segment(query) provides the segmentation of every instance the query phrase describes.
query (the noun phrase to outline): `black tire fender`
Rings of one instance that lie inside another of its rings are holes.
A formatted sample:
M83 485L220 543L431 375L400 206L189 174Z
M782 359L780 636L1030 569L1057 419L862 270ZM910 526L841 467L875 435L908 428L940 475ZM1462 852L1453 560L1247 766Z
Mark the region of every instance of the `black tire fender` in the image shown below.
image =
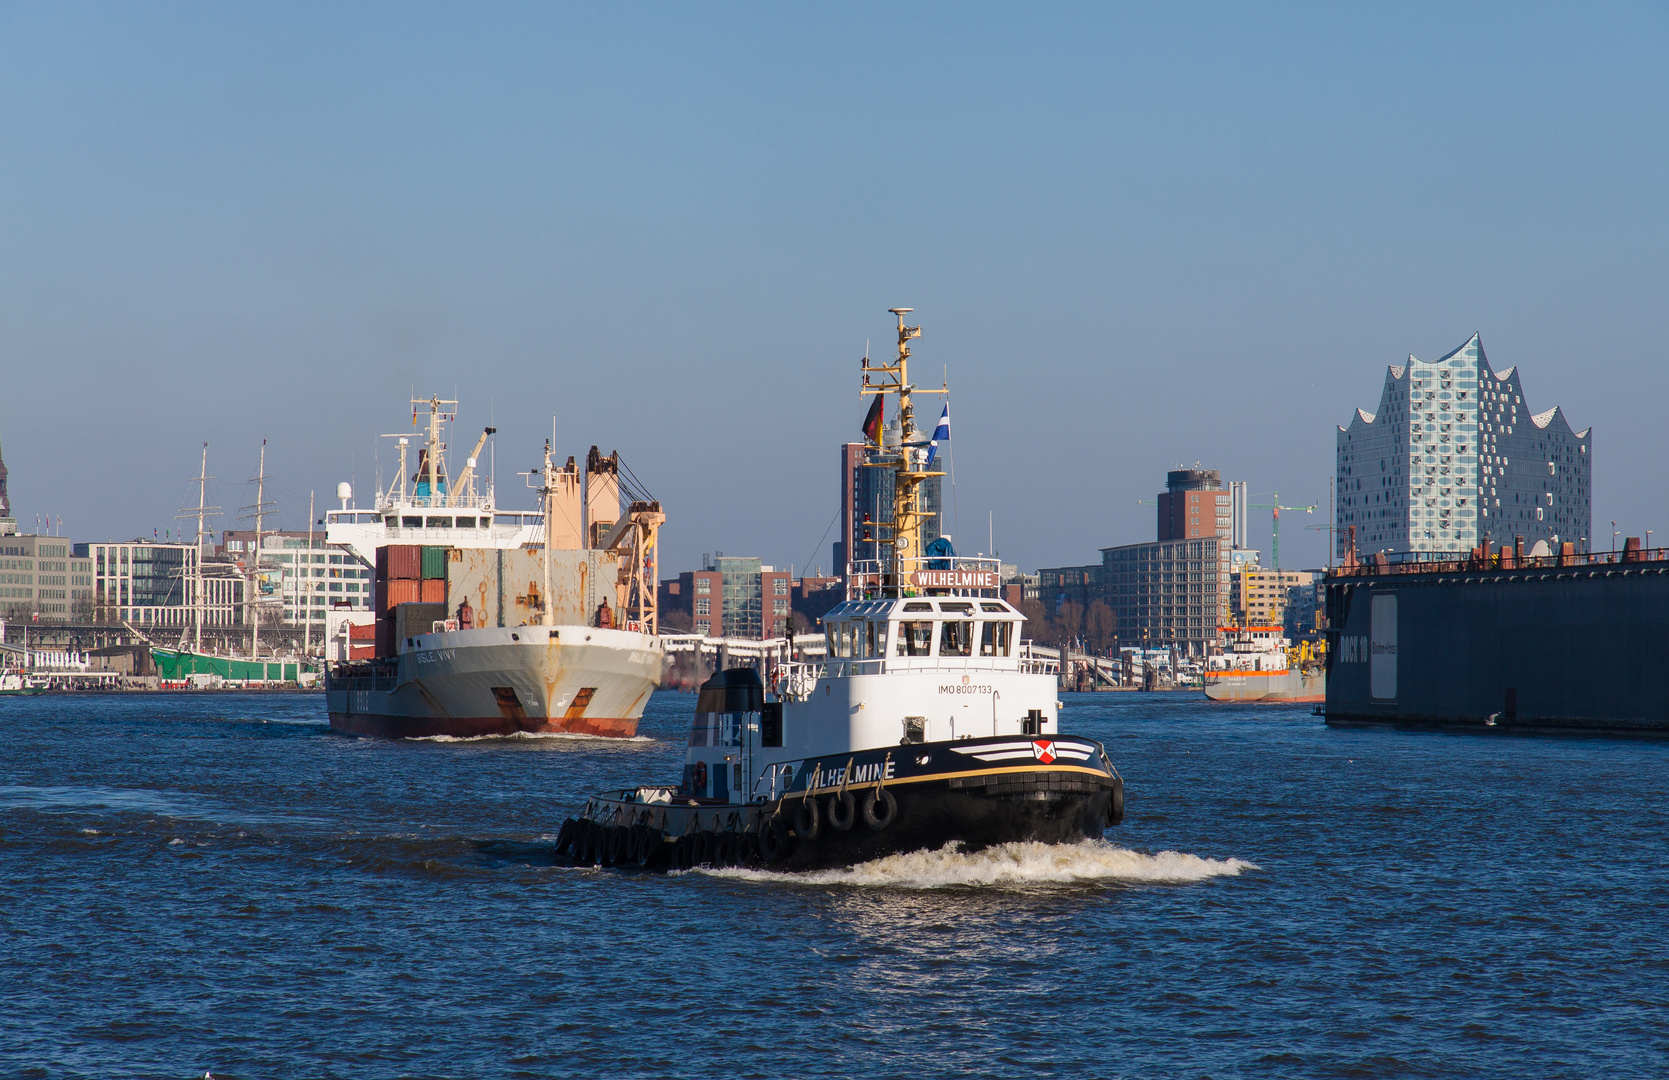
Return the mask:
M877 831L884 830L896 821L898 813L898 805L895 796L883 788L876 788L865 797L862 808L864 822L870 828Z
M800 800L794 812L793 825L794 832L802 842L809 843L815 841L820 834L822 817L817 799L808 797Z
M1110 826L1117 826L1122 822L1124 815L1124 789L1122 780L1115 778L1111 789L1107 814L1107 819Z
M563 822L555 845L555 849L558 855L564 857L572 857L570 849L575 838L577 823L575 819L570 817Z
M659 831L649 826L639 826L640 831L635 852L637 866L645 869L652 868L661 859L662 839Z
M841 792L828 797L826 815L831 826L840 831L847 831L855 824L857 813L856 802L851 792Z
M614 826L609 831L607 857L607 865L619 865L625 862L630 858L632 850L632 837L629 829L622 826Z
M778 862L788 854L791 842L790 832L779 814L773 814L760 824L757 836L757 846L760 857L768 864Z

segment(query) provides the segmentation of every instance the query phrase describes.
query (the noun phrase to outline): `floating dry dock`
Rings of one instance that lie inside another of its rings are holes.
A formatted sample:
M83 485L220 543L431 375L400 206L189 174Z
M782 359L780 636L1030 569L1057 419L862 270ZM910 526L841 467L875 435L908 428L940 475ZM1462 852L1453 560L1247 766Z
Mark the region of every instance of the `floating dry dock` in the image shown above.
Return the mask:
M1384 725L1510 733L1577 733L1669 738L1669 550L1642 551L1632 539L1625 551L1525 557L1521 544L1451 562L1361 562L1331 571L1327 583L1328 648L1325 717L1334 726Z

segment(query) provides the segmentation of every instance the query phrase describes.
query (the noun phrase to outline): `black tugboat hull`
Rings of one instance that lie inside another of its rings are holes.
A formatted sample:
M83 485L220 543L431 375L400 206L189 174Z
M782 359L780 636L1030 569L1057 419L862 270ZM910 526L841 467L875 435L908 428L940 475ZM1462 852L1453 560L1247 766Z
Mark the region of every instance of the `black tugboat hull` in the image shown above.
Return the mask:
M708 866L753 866L789 871L831 868L956 844L969 851L1012 842L1060 843L1098 837L1123 818L1123 783L1098 743L1081 739L1020 737L910 745L795 763L781 790L748 804L686 798L667 788L639 788L593 796L580 816L565 823L558 841L559 853L573 863L661 870Z

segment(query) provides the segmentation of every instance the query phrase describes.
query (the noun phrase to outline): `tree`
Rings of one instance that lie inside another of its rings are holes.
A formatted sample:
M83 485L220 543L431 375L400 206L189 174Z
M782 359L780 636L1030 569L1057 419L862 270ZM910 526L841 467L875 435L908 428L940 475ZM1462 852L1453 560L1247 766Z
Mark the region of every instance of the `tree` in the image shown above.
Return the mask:
M1063 646L1083 635L1085 623L1085 608L1074 601L1068 601L1060 605L1054 620L1057 630L1057 643Z
M1115 618L1107 602L1097 599L1090 605L1085 615L1084 628L1084 635L1089 646L1098 653L1105 651L1113 638L1115 627Z
M1018 610L1027 621L1022 635L1041 643L1054 641L1053 631L1043 605L1035 599L1022 599L1017 606Z

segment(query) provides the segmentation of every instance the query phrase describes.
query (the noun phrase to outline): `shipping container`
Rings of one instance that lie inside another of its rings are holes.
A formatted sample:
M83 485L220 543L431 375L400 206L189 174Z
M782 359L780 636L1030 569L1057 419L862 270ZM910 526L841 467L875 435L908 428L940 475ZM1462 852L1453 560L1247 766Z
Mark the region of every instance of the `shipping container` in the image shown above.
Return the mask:
M379 563L381 563L381 553L386 552L386 572L382 575L389 580L420 580L423 576L423 547L419 545L388 545L379 550Z
M395 608L393 613L395 645L396 653L408 648L407 641L421 635L431 633L436 622L443 622L446 617L445 604L417 603L406 603Z
M444 580L447 575L447 548L443 546L423 546L421 557L421 577L426 580Z
M422 582L417 580L391 580L385 583L386 595L385 610L394 610L401 604L422 602Z
M376 654L376 646L372 644L356 644L350 643L350 660L361 660L373 658Z
M366 642L375 641L375 628L374 623L349 623L349 641Z
M421 582L421 602L428 604L438 604L444 606L446 602L446 582L442 580L426 579Z
M452 617L467 599L474 627L517 626L542 621L543 552L536 549L501 549L467 548L450 550L446 596L447 614ZM553 622L560 625L591 625L598 608L606 600L619 619L618 558L612 553L594 550L561 550L552 552Z

